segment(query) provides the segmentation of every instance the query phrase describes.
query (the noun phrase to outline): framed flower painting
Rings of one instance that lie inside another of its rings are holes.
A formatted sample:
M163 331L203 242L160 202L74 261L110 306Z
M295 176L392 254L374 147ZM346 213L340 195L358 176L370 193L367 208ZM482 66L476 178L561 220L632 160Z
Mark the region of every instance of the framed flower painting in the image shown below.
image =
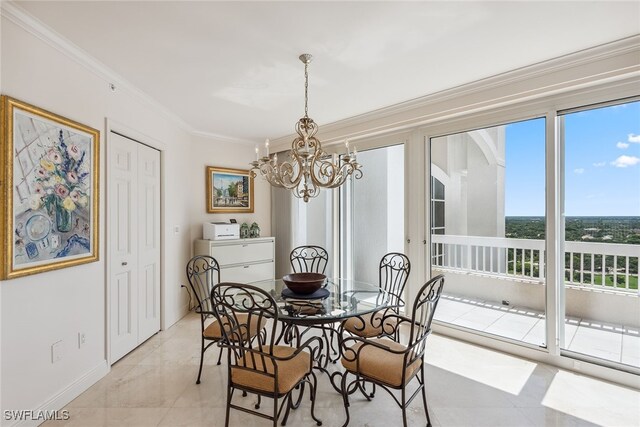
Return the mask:
M99 131L7 96L2 96L0 100L2 131L0 138L0 162L3 166L0 189L4 202L0 209L0 220L1 252L0 278L8 279L76 265L98 260L99 164Z

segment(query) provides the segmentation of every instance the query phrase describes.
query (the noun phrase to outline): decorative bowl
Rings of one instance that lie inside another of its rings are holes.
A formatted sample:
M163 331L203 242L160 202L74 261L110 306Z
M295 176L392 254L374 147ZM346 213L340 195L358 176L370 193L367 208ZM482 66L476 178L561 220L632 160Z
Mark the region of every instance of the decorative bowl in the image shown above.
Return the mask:
M294 293L303 295L310 294L316 291L324 284L326 277L324 274L316 273L292 273L284 276L282 279L285 285Z

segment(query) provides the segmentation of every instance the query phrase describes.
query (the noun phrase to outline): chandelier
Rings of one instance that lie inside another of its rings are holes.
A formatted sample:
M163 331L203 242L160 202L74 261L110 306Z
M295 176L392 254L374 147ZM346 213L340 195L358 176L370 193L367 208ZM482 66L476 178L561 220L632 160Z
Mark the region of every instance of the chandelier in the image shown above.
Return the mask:
M362 177L361 165L356 161L357 149L349 150L349 140L345 141L346 149L346 154L340 156L336 154L330 155L323 151L320 140L315 137L319 127L308 115L308 66L312 59L312 54L303 54L298 58L304 63L305 71L305 115L296 123L295 130L298 135L293 141L285 160L279 164L277 154L269 155L269 139L265 141L266 156L260 157L258 148L256 148L256 161L251 163L252 176L256 176L258 170L272 186L291 190L296 197L301 198L306 202L311 198L317 197L321 188L336 188L343 184L351 174L358 179Z

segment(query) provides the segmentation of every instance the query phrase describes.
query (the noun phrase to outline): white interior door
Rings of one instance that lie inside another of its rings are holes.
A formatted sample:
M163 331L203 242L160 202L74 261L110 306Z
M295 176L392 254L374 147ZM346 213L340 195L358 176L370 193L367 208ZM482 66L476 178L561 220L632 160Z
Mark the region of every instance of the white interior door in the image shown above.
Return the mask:
M138 201L137 205L138 225L138 299L139 343L145 340L160 330L160 155L159 151L138 143Z
M109 241L110 315L110 343L111 363L115 362L160 329L160 155L158 151L112 132L109 139L110 157L108 176Z
M110 313L111 359L113 363L137 346L138 339L138 292L136 284L137 280L137 219L133 205L137 198L137 144L115 134L111 134L109 142L111 158L109 172L109 225L110 285Z

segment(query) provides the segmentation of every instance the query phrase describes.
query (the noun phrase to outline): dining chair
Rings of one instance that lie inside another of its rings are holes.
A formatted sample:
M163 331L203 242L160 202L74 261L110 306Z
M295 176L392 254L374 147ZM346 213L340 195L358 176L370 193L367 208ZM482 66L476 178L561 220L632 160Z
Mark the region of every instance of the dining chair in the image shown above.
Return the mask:
M420 289L414 302L411 318L399 315L389 310L381 321L394 320L388 323L397 329L406 324L409 328L408 338L405 344L386 338L365 338L357 336L346 337L341 343L342 353L341 363L345 369L341 382L341 390L347 417L344 427L349 424L349 395L359 390L364 392L364 382L369 382L379 386L389 393L402 410L403 426L407 426L406 409L416 396L421 393L427 421L427 426L431 426L427 405L424 370L424 356L427 338L431 331L431 324L444 284L444 275L438 275L430 280ZM417 389L407 398L406 387L416 377L418 384ZM375 391L364 396L369 400L374 397ZM394 394L393 390L400 390L400 399ZM356 376L351 382L346 381L350 375ZM407 335L397 334L402 337Z
M323 424L314 414L317 380L313 370L313 362L322 350L323 341L317 336L296 347L282 346L275 344L279 310L276 302L270 294L254 286L231 283L220 283L212 288L211 299L217 320L226 325L222 330L223 336L220 345L228 349L228 375L225 426L229 426L229 413L232 408L272 420L275 427L284 408L282 426L286 424L290 410L298 408L304 393L305 385L309 386L311 405L311 415L318 425ZM253 410L233 403L234 390L257 394L258 401ZM262 324L268 319L272 320L268 325L268 340L258 340L256 346L250 338L251 330L246 325ZM268 415L259 411L262 396L273 399L273 415ZM294 399L294 390L298 390L298 396Z
M290 263L295 273L304 272L311 272L324 274L329 260L328 253L325 249L319 246L311 245L302 245L304 246L299 246L293 249L290 254Z
M201 332L200 336L201 342L200 364L196 384L200 384L203 365L204 354L208 348L217 343L222 339L222 332L219 321L215 320L215 316L210 298L210 292L214 285L220 282L220 268L216 259L210 256L204 255L198 255L189 260L186 267L186 274L193 294L196 300L197 304L195 308L195 312L200 314L201 326ZM251 338L256 337L263 328L257 324L253 325ZM217 364L220 365L222 353L222 350L218 356Z
M302 245L293 249L290 254L290 261L292 268L295 273L303 273L308 272L325 274L326 269L329 259L328 252L323 247L315 245ZM326 347L326 361L332 360L336 361L338 358L332 359L330 353L337 355L336 347L334 347L335 335L337 331L333 325L315 325L310 328L321 329L323 338L325 339Z
M400 307L404 306L404 301L402 297L410 272L411 266L409 258L404 254L395 252L391 252L384 255L381 259L379 265L379 284L380 288L387 292L390 297L388 307L382 310L360 316L350 318L343 322L342 329L354 335L369 338L384 335L388 335L389 330L393 331L395 336L397 329L392 325L383 325L382 319L388 311L398 314ZM387 322L394 322L394 317L388 317Z

